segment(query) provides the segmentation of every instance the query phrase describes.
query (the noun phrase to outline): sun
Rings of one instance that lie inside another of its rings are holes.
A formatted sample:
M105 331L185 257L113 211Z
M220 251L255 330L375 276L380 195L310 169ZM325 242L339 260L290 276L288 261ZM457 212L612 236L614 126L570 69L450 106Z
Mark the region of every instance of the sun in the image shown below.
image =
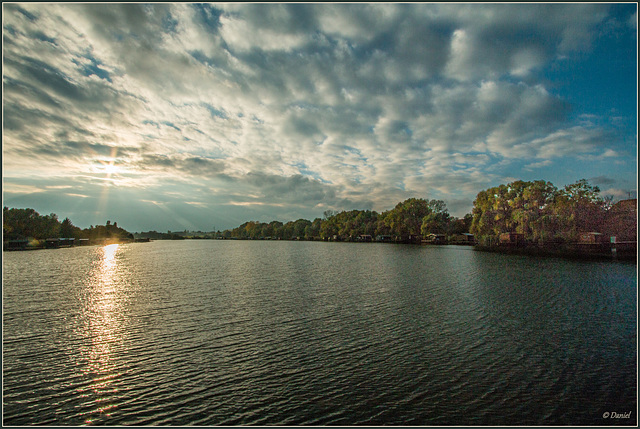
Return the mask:
M108 175L106 176L109 177L114 174L117 174L120 170L119 166L115 165L114 161L113 160L103 165L105 166L103 168L104 172Z
M106 179L110 179L114 176L121 172L121 167L115 163L115 158L110 160L100 160L93 166L94 172L105 176Z

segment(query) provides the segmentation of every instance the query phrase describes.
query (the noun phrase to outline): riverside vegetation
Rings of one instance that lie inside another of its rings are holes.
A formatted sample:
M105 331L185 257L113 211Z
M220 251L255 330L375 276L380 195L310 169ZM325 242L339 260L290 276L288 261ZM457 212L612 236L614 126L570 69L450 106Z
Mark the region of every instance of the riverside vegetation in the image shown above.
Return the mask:
M581 233L596 232L617 237L621 240L637 241L637 211L617 209L610 197L600 197L600 188L591 185L583 179L559 189L545 180L529 181L516 181L487 189L478 193L471 213L459 219L450 215L444 201L434 199L410 198L397 204L393 209L380 213L371 210L325 211L323 217L312 220L300 219L284 223L276 220L269 222L248 221L233 229L206 233L159 233L155 231L136 233L135 237L157 239L204 238L358 241L363 237L382 237L386 240L398 242L417 242L430 234L440 234L449 237L471 232L479 245L490 246L498 242L502 233L517 233L523 237L523 241L531 244L548 243L569 243L578 241ZM5 207L3 211L3 240L20 239L43 239L48 237L101 238L115 237L131 239L135 236L114 224L80 229L67 218L59 222L56 215L41 216L32 209L9 209Z
M5 206L3 210L3 243L13 240L29 240L29 247L39 247L42 241L52 238L63 238L86 239L93 241L104 240L123 241L134 240L134 235L122 228L118 227L117 222L112 223L108 220L105 225L90 226L90 228L82 229L74 225L68 217L59 222L57 214L41 215L32 208L21 209L17 208L9 208Z

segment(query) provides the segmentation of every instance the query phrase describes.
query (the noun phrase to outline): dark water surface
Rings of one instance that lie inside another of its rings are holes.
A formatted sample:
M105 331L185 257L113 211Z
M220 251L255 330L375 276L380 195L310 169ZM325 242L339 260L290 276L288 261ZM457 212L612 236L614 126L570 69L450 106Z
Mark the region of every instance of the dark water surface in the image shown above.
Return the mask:
M47 424L52 425L403 425L635 425L637 421L637 265L611 262L586 262L492 254L454 246L435 247L382 244L288 242L252 242L193 240L3 253L3 416L5 425ZM620 414L631 411L630 418L611 418Z

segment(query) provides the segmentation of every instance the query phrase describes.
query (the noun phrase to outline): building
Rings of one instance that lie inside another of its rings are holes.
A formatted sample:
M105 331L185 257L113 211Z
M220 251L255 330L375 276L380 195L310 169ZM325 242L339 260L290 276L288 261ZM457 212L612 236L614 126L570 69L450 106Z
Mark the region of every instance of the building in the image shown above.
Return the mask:
M27 246L29 242L26 238L22 240L12 240L4 241L3 244L3 250L26 250Z
M464 233L460 234L456 234L449 237L449 244L466 245L474 245L475 243L475 237L473 234L469 233Z
M598 232L585 232L580 234L579 238L579 242L582 244L599 244L605 242L603 234Z
M515 246L521 246L525 244L524 234L509 232L500 234L499 239L500 245Z
M393 239L391 235L377 235L375 240L378 242L389 242L393 241Z
M445 244L447 240L446 239L446 235L444 234L428 234L423 241L424 243L433 244Z

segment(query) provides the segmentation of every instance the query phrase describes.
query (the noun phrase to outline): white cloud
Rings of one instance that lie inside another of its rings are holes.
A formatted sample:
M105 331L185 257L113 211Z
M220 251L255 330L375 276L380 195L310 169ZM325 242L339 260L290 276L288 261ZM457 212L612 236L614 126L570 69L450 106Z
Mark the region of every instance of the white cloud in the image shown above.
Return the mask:
M147 4L23 5L4 6L4 118L3 151L5 169L15 176L46 175L63 168L78 181L100 157L117 148L120 185L150 189L185 186L189 206L214 207L213 202L197 197L195 189L212 192L226 203L291 206L303 202L311 207L350 205L384 209L407 196L447 196L459 202L472 200L479 189L500 177L488 169L532 159L527 168L539 168L553 161L581 157L614 158L622 152L611 146L612 136L594 124L602 121L573 123L567 102L554 95L552 85L535 74L555 58L589 46L593 26L605 18L603 5L285 4ZM257 196L245 202L232 189ZM26 8L37 18L30 20L19 8Z
M222 27L220 32L223 39L232 50L247 51L254 49L259 49L267 51L290 51L304 45L307 41L307 36L298 34L283 34L277 29L257 29L249 22L231 17L223 17L221 20Z
M552 164L552 161L548 160L544 160L544 161L528 164L523 168L531 170L548 166Z

